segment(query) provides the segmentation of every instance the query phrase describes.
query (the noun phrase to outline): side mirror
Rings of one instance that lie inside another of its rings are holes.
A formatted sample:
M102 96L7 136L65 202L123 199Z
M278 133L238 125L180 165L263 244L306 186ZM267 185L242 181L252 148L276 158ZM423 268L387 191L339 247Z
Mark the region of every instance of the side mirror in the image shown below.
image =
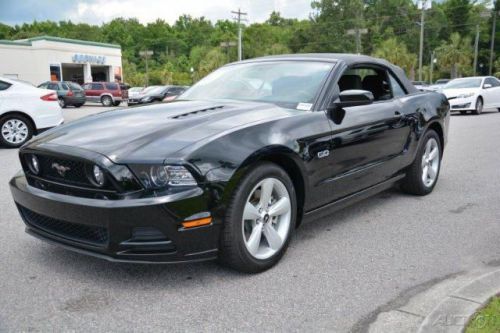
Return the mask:
M492 88L492 85L488 83L485 83L483 86L484 89L487 89Z
M337 100L333 101L329 109L341 109L347 107L366 105L372 104L374 101L374 97L371 91L364 90L345 90L340 93Z
M340 124L345 116L345 112L344 108L349 107L373 104L374 98L372 92L364 90L345 90L340 93L338 98L331 103L328 108L328 114L335 124Z

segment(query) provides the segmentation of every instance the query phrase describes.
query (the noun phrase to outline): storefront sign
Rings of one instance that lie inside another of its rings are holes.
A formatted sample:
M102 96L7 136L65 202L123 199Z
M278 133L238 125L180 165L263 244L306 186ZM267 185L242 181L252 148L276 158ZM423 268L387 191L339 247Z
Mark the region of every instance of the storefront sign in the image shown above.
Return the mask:
M102 65L106 63L105 62L106 58L103 56L95 56L83 54L77 54L73 55L72 60L75 63L83 63L100 64Z

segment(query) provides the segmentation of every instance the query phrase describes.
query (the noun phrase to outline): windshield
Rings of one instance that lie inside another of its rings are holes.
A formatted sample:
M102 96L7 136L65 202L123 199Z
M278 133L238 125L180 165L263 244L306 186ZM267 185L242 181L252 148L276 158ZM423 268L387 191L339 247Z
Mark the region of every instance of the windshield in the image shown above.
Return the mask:
M84 89L78 84L73 82L67 82L67 83L71 88L73 90L77 90L79 91Z
M141 87L133 87L128 90L130 92L139 92L143 90L145 88Z
M310 110L323 81L333 67L332 63L293 61L276 62L264 62L237 64L223 67L204 78L179 97L188 100L213 99L229 99L275 103L286 107Z
M445 85L443 89L451 89L470 88L476 88L480 87L482 80L481 78L468 78L466 79L458 79L451 81Z
M146 88L141 92L144 94L158 94L162 92L165 88L164 86L151 86Z

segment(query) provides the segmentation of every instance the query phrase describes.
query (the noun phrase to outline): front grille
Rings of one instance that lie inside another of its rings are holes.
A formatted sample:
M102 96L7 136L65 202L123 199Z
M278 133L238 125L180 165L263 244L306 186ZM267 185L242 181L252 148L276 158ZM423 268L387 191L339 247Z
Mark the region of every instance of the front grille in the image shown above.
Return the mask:
M21 214L27 224L35 228L57 236L90 244L102 246L108 242L108 233L107 228L96 226L72 223L60 220L39 214L19 205L18 207Z
M40 162L41 170L41 177L49 180L76 185L92 185L87 176L86 171L86 164L83 162L67 159L58 158L47 155L37 155Z

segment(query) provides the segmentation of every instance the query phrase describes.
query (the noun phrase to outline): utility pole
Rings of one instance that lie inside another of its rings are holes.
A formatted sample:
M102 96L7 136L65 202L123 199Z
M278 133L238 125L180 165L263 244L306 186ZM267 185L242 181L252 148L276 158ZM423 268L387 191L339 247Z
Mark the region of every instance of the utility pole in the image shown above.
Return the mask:
M432 51L431 55L430 70L430 80L429 84L433 84L433 76L434 64L436 60L435 57L435 51Z
M421 0L420 2L422 6L421 11L421 16L420 29L421 27L420 34L420 38L419 59L419 81L422 81L422 72L423 56L424 36L425 13L425 12L427 5L427 1L429 0Z
M140 51L139 54L140 56L145 58L146 72L146 87L149 86L149 75L148 64L148 60L149 56L153 55L153 51L149 50L145 50L147 51Z
M477 73L477 72L478 50L479 46L480 26L479 25L480 24L476 25L476 34L474 48L474 52L473 71L475 77Z
M246 19L242 19L242 16L246 16L248 14L240 11L242 10L238 9L238 11L231 11L231 13L237 15L236 19L235 17L234 19L237 21L238 25L238 61L241 61L242 59L242 26L241 22L245 20Z
M368 29L362 29L357 28L353 29L348 29L345 34L350 36L353 35L355 36L356 46L356 53L359 54L360 54L362 50L361 39L361 35L366 34L368 33Z
M494 52L494 48L496 33L496 18L498 13L495 8L493 12L493 23L491 40L489 66L489 74L491 77L493 70L493 64Z

